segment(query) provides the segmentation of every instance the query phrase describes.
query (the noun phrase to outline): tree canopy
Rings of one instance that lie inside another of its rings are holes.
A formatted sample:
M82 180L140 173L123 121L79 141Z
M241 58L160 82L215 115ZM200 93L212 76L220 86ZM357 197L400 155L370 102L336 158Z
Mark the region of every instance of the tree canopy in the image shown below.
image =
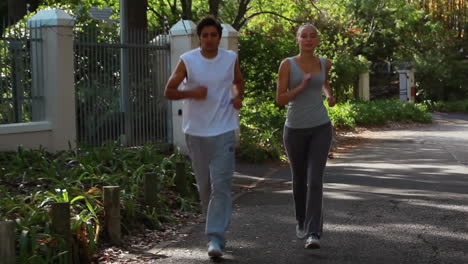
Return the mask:
M345 91L355 85L355 76L369 63L379 62L408 61L419 71L420 90L424 90L424 98L444 98L455 97L468 93L467 84L463 83L463 71L467 73L468 45L468 38L466 33L468 28L468 6L466 0L283 0L208 0L126 0L128 9L126 15L130 27L137 28L167 30L180 19L190 19L196 22L205 15L210 13L216 16L224 23L230 24L241 33L241 55L252 42L252 48L267 47L269 41L276 41L271 47L278 50L282 56L295 50L294 32L301 23L308 22L315 24L321 33L321 43L318 53L330 58L335 62L332 76L337 83L340 91ZM67 7L80 22L88 19L86 14L90 7L111 7L117 19L119 14L120 0L8 0L7 5L0 3L0 14L3 19L8 17L10 21L17 21L27 14L26 4L30 12L49 6ZM437 87L453 87L448 90ZM258 52L253 51L254 55L261 56ZM246 54L251 59L255 58L250 54ZM350 96L352 92L343 92Z

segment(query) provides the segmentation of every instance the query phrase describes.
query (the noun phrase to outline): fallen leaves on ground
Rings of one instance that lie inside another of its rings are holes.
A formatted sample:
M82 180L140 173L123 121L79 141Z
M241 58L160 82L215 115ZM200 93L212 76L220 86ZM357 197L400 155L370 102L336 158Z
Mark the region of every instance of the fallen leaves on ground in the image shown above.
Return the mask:
M199 213L190 213L174 212L173 217L177 219L176 223L168 223L163 226L163 230L146 230L135 234L127 235L122 238L122 244L118 246L113 246L104 244L95 256L94 263L105 264L118 264L129 263L148 264L155 263L156 260L164 258L167 256L150 252L151 251L156 252L158 248L164 247L165 243L179 240L186 236L187 227L193 226L201 221L202 221Z
M427 126L432 124L418 123L406 123L390 122L383 126L367 127L358 127L350 129L338 129L334 131L332 146L331 150L329 154L329 159L338 158L340 154L349 149L355 147L365 144L370 143L375 136L380 132L383 132L391 130L409 129L411 128Z

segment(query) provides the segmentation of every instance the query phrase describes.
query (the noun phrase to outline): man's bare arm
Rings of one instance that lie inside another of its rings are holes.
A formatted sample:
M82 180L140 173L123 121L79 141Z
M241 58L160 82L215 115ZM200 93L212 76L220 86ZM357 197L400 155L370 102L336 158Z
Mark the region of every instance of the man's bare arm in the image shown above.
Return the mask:
M242 107L242 102L244 95L244 82L242 74L240 68L239 62L237 59L236 62L234 72L234 77L233 84L235 85L236 91L236 96L232 99L231 103L233 104L234 108L239 109Z
M189 98L200 100L205 99L207 94L207 88L200 86L192 90L187 91L183 91L177 90L182 81L187 77L187 73L186 68L184 63L181 59L177 64L176 68L169 79L166 85L164 94L167 99L172 100L177 100Z

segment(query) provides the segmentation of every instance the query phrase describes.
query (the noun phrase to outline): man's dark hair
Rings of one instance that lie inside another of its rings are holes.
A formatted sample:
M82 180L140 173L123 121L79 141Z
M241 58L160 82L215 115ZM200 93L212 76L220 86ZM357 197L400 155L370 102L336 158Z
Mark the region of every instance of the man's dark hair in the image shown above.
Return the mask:
M222 27L220 23L214 16L210 15L209 15L201 19L197 25L197 34L199 38L201 35L201 33L204 27L209 26L214 26L217 30L219 34L220 38L222 35Z

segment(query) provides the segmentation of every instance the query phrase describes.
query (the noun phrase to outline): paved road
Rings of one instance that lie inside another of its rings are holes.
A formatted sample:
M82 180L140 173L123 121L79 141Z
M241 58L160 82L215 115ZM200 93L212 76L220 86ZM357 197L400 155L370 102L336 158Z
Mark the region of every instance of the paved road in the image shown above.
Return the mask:
M236 199L232 222L228 237L227 253L221 263L283 264L290 263L468 263L468 115L435 114L436 124L409 129L368 133L369 143L347 151L328 164L325 181L325 218L324 233L321 250L303 250L303 241L295 239L289 168L284 167L240 165L236 177L239 187L257 183L256 187ZM164 248L152 249L152 253L165 256L155 263L211 263L206 254L206 242L203 233L203 225L191 227L185 240L170 244Z

